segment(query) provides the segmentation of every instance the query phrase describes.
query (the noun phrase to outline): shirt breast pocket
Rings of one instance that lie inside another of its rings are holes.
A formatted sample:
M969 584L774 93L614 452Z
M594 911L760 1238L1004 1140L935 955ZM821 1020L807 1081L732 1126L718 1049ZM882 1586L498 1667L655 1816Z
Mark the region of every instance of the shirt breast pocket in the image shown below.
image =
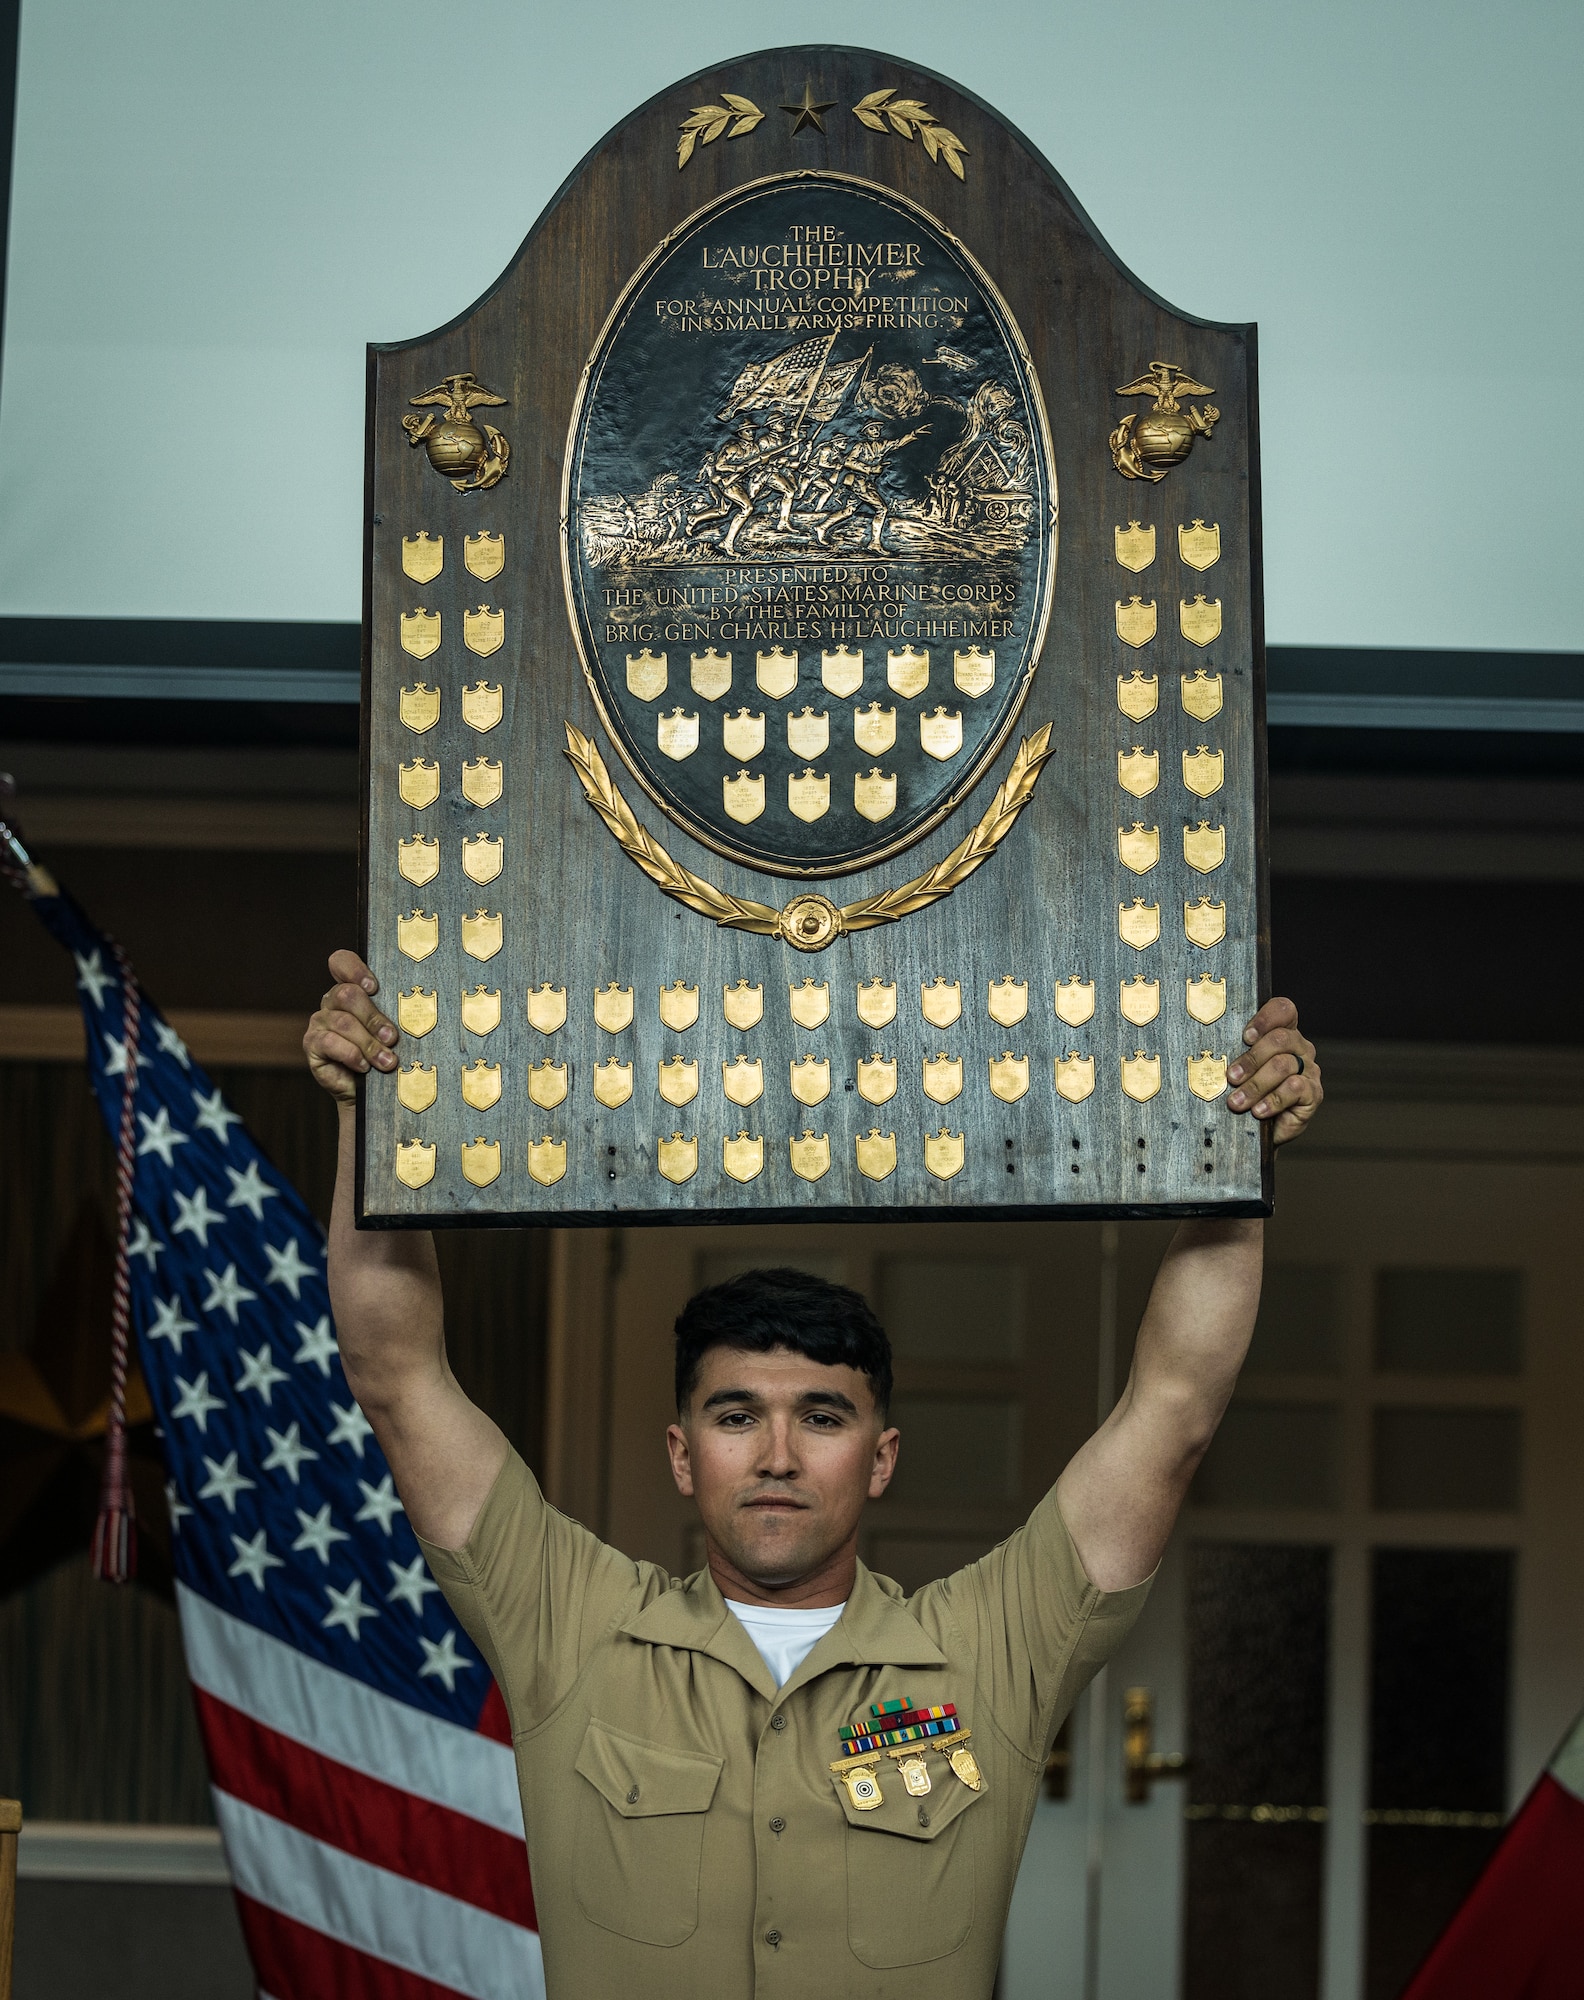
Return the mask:
M873 1969L889 1969L919 1964L952 1954L966 1942L974 1916L974 1828L963 1816L986 1797L985 1790L973 1791L948 1772L943 1790L937 1765L932 1791L921 1799L906 1792L893 1765L881 1766L882 1804L868 1810L860 1809L840 1783L836 1788L848 1823L846 1850L849 1944L856 1958Z
M577 1896L584 1914L598 1926L640 1943L672 1947L685 1941L697 1927L704 1821L723 1767L723 1759L671 1748L626 1733L596 1719L589 1723L574 1767L581 1780L576 1842Z

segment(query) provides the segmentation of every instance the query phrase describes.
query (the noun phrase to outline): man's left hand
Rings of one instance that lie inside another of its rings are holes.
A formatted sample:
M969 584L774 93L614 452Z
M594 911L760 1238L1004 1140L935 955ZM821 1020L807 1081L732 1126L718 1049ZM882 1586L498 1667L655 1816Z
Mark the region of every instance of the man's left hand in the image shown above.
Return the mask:
M1273 1143L1279 1146L1303 1134L1323 1099L1323 1084L1314 1046L1299 1030L1296 1004L1284 997L1272 997L1247 1024L1243 1037L1248 1051L1228 1067L1229 1105L1234 1112L1250 1112L1257 1121L1272 1124Z

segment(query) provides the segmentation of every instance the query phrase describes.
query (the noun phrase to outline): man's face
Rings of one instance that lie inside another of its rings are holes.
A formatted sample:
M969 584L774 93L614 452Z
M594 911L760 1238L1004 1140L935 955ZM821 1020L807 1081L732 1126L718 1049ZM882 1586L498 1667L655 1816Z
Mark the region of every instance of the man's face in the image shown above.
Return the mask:
M883 1427L868 1377L851 1367L822 1365L784 1348L759 1355L715 1347L703 1356L699 1378L681 1421L668 1429L667 1442L678 1490L696 1501L713 1552L746 1580L772 1589L807 1579L855 1544L864 1502L882 1495L894 1471L899 1433Z

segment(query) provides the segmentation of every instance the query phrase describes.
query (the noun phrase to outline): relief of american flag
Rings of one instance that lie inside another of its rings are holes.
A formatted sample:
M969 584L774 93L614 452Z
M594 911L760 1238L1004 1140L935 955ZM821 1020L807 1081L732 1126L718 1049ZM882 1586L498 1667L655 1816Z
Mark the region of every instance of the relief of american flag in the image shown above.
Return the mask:
M487 1667L454 1620L427 1569L381 1453L343 1378L330 1314L323 1231L155 1007L140 996L130 1280L139 1357L163 1443L179 1613L221 1834L261 1995L270 2000L526 2000L545 1991L506 1711ZM75 957L91 1081L113 1138L119 1132L127 1064L123 987L113 947L36 869L30 899L39 917Z

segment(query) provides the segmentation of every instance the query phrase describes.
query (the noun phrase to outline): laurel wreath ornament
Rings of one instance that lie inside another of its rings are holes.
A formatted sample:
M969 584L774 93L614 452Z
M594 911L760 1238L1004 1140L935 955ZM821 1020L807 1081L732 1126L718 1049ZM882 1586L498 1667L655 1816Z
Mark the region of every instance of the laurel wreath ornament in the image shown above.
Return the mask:
M587 799L629 858L662 892L721 926L777 938L803 951L820 951L843 935L895 922L949 895L990 858L1009 833L1033 792L1042 768L1053 752L1050 743L1053 725L1047 723L1021 742L1007 775L982 818L962 842L930 870L890 890L840 907L814 892L800 892L782 909L737 897L684 868L643 827L614 783L595 743L567 721L567 753Z
M722 90L723 103L695 108L681 126L677 147L679 172L687 163L698 144L706 145L723 136L733 139L753 131L766 115L750 98Z
M968 150L957 136L937 121L922 102L912 99L896 98L894 86L869 93L854 106L854 116L871 129L883 133L891 130L908 140L919 139L932 161L943 160L959 181L966 179L962 159Z

